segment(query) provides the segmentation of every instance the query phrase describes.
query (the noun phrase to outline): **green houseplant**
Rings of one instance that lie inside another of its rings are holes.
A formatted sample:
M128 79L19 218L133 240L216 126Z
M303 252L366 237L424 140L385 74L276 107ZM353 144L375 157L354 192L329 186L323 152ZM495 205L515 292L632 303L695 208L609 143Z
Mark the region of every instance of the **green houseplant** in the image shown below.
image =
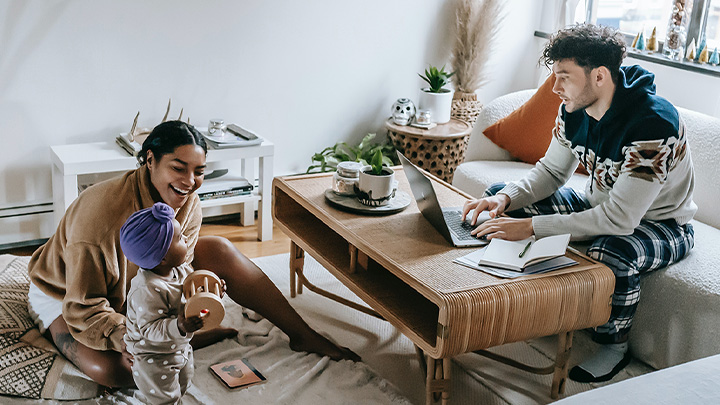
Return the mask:
M359 201L363 204L373 206L379 206L387 204L395 195L397 185L394 178L394 172L392 168L385 166L382 152L378 148L371 158L369 164L360 169L356 193Z
M439 124L447 123L450 119L453 91L445 88L454 74L454 72L446 72L444 66L439 69L434 66L430 65L425 71L425 75L418 74L424 81L428 83L429 87L422 88L419 104L420 109L429 110L433 121Z
M427 92L436 93L445 93L451 91L443 87L450 82L450 78L454 75L455 72L444 72L445 65L439 69L431 65L429 65L428 69L425 70L425 75L418 74L421 78L429 84L429 87L422 90Z
M355 161L367 165L372 161L377 152L380 152L381 160L384 165L389 166L400 164L395 154L395 149L393 145L388 143L378 144L372 142L375 138L377 134L371 133L365 136L357 146L351 146L344 142L339 142L332 146L326 148L312 156L313 164L308 167L306 173L318 173L335 171L338 163L345 161Z

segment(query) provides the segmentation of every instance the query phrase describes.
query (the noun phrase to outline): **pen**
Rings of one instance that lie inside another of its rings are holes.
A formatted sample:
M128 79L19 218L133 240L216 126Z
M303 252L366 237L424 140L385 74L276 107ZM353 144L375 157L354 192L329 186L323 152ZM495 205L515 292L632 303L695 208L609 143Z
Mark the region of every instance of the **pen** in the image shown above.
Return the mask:
M521 258L526 254L530 247L532 243L532 241L529 241L524 248L520 253L518 257Z

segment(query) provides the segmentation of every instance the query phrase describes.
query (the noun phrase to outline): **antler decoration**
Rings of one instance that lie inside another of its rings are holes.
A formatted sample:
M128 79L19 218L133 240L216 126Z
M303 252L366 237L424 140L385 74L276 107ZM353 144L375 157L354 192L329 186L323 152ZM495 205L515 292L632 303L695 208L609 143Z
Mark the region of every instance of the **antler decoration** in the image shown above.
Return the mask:
M161 119L161 123L164 122L166 122L170 109L171 105L171 97L168 102L168 103L167 107L166 112L162 120Z
M132 143L135 139L135 130L140 113L139 110L135 117L130 131L129 132L129 138Z
M150 134L151 130L147 128L137 128L137 124L140 113L139 110L135 117L131 128L128 136L131 142L134 141L137 136ZM161 122L166 122L168 117L171 106L171 99L169 99L166 111ZM182 120L182 117L184 110L182 107L180 113L177 119L178 121ZM189 125L190 121L188 116L187 121Z

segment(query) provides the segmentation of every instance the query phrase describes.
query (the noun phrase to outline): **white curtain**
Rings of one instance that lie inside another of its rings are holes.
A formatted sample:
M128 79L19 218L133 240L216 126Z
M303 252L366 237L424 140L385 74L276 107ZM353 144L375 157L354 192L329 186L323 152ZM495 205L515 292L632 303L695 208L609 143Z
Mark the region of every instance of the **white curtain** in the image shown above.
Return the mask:
M556 17L553 31L556 31L574 23L575 12L580 1L581 0L556 0Z

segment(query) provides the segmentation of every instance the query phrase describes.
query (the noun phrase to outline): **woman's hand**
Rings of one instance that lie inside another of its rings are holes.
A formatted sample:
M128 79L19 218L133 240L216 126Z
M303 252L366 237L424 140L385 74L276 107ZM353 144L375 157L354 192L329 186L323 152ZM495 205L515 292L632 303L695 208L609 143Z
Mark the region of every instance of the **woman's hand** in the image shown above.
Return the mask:
M471 234L479 238L484 236L488 240L495 238L510 240L522 240L531 237L534 233L531 218L519 218L502 217L489 220L483 223L473 230Z
M487 210L489 213L490 218L496 218L505 212L505 209L510 205L510 197L504 194L497 194L497 195L474 200L470 200L466 201L463 207L462 220L464 221L469 211L474 210L471 221L469 222L474 226L480 213Z
M188 318L185 317L184 308L182 308L179 312L177 320L178 328L182 335L186 335L190 333L194 332L200 329L204 326L204 319L209 313L207 311L203 314L195 316Z
M220 298L224 297L225 293L226 295L227 288L226 283L224 279L220 279L221 283L221 291Z

